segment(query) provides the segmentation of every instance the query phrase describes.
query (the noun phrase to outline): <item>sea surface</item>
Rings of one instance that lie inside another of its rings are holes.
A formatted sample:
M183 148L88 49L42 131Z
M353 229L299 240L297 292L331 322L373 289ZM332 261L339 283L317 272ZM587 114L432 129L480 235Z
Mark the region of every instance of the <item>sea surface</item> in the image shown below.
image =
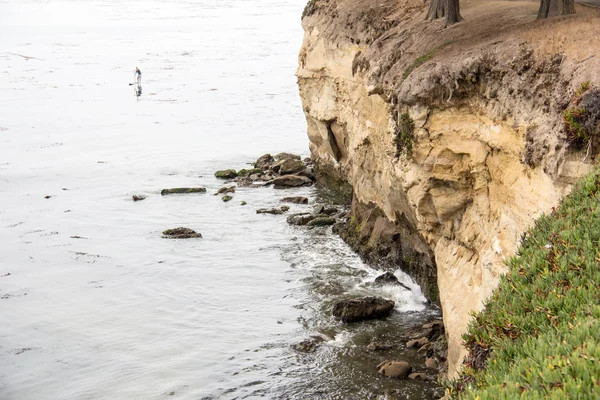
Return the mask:
M329 229L308 230L287 225L284 216L255 214L258 208L278 205L282 196L307 195L310 205L293 205L291 211L310 211L321 195L315 187L280 191L269 188L239 188L228 204L212 194L224 184L212 175L216 169L243 168L264 153L285 151L308 156L308 140L294 72L303 35L300 19L305 0L0 1L0 400L88 399L350 399L382 397L386 389L401 389L407 398L429 398L427 383L388 380L375 373L380 356L364 349L374 339L401 343L397 332L436 314L427 306L418 286L400 272L396 273L411 290L396 287L368 288L379 272L368 267ZM331 302L342 295L377 294L396 300L396 311L388 320L343 326L330 317ZM162 230L185 225L203 234L203 239L169 240L161 238ZM205 185L207 194L160 196L161 188ZM297 345L315 335L322 339L314 352L299 351ZM133 86L135 66L142 71L142 87ZM148 196L143 202L132 202L133 194Z

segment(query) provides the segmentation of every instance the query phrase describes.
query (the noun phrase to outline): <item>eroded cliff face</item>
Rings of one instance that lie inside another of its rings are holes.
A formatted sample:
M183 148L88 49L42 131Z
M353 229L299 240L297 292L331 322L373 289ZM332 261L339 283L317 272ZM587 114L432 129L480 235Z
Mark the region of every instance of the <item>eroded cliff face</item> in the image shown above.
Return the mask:
M454 377L464 355L460 336L465 332L471 312L480 310L505 270L504 259L515 254L521 236L540 214L550 211L570 189L572 184L590 169L595 154L570 150L562 128L562 112L583 80L600 84L600 70L594 57L600 53L600 18L595 11L580 12L580 16L541 23L535 21L535 4L482 2L462 10L466 21L448 30L422 21L426 7L417 1L402 5L386 0L376 5L354 0L311 0L303 18L305 37L299 58L298 81L307 122L311 153L321 171L350 183L354 190L352 219L342 235L370 261L400 266L414 277L430 300L441 303L449 347L449 375ZM502 17L503 30L492 35L494 7ZM409 136L409 143L397 138Z

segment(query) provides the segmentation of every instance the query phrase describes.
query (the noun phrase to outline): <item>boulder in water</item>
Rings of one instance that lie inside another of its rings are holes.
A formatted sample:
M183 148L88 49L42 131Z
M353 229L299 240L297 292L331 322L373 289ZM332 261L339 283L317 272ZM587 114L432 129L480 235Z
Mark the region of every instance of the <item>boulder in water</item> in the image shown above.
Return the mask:
M301 159L301 157L290 153L282 152L283 153L278 153L275 157L275 159L276 161L287 160L291 159L300 161Z
M258 214L271 214L278 215L288 211L290 207L284 206L283 206L279 208L274 208L266 209L268 208L263 208L256 210L257 215Z
M314 216L309 213L302 213L298 214L295 214L291 215L287 218L287 222L292 225L305 225L315 218Z
M333 316L341 320L342 322L347 323L370 319L374 319L387 317L394 308L395 303L396 302L379 297L365 297L361 298L338 301L334 306L332 312Z
M377 366L378 372L383 375L392 378L407 378L412 371L412 368L408 362L402 361L384 361Z
M142 195L133 195L132 198L134 202L139 201L141 201L147 198L146 196Z
M436 360L432 358L427 358L425 361L425 365L427 368L431 368L434 369L438 368L438 364Z
M168 229L162 232L163 238L174 239L202 238L202 235L189 228L181 227L177 227L179 228Z
M417 347L419 348L429 343L429 341L427 337L423 337L421 338L408 341L406 345L408 349L409 348Z
M237 177L237 172L233 169L228 169L224 170L220 170L216 172L215 172L214 176L221 179L232 179Z
M315 227L316 226L327 226L335 224L336 220L335 218L327 217L317 217L313 219L306 225Z
M300 172L304 170L305 166L303 162L298 159L289 158L284 160L281 164L278 172L282 175L292 174Z
M275 188L299 187L300 186L308 186L312 185L312 181L308 178L303 176L291 175L284 175L279 177L272 180L272 182Z
M426 373L415 372L414 373L410 373L408 376L409 379L421 381L433 381L433 379L432 377L425 374Z
M258 160L254 163L254 167L263 170L268 170L275 161L275 160L270 154L266 154L256 159Z
M225 195L222 197L222 201L225 202L227 202L233 199L233 197L229 195Z
M264 174L263 170L259 168L248 169L242 169L236 172L239 177L249 177L253 176L257 177Z

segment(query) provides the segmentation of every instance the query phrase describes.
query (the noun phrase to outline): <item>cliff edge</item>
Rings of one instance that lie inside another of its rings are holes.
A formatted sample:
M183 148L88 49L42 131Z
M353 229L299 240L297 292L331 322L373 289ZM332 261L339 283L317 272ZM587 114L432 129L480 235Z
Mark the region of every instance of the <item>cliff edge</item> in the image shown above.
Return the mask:
M353 189L352 218L340 234L370 262L401 267L419 283L428 299L441 304L448 342L449 376L454 378L466 352L461 338L474 311L479 311L506 270L504 261L515 253L522 235L542 213L549 212L570 189L576 180L591 170L599 146L594 139L578 145L565 129L565 110L587 89L600 86L600 11L577 5L577 15L537 21L537 2L471 0L460 5L465 21L444 30L441 22L425 22L427 5L418 0L369 2L354 0L310 0L301 19L306 35L299 55L298 84L307 121L311 152L321 176L350 183Z

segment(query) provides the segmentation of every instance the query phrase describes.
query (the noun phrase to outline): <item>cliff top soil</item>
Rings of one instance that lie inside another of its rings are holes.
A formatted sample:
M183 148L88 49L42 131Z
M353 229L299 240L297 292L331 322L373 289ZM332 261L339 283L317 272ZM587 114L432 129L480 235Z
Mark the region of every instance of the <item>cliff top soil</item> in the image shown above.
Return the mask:
M519 45L528 45L533 51L549 54L567 53L575 60L593 56L600 34L600 9L576 4L576 15L536 20L539 2L470 0L461 2L461 13L465 21L443 29L443 21L425 21L428 4L417 0L402 2L395 0L381 0L377 2L367 2L360 0L311 0L305 11L304 26L310 30L312 16L327 15L328 21L319 21L319 28L330 40L351 41L362 51L364 59L370 60L372 71L374 59L380 68L374 72L381 77L380 82L398 87L418 68L426 69L442 58L446 65L456 57L460 58L471 57L493 51L498 59L512 60ZM600 81L600 69L596 68L585 76L579 73L580 80Z

